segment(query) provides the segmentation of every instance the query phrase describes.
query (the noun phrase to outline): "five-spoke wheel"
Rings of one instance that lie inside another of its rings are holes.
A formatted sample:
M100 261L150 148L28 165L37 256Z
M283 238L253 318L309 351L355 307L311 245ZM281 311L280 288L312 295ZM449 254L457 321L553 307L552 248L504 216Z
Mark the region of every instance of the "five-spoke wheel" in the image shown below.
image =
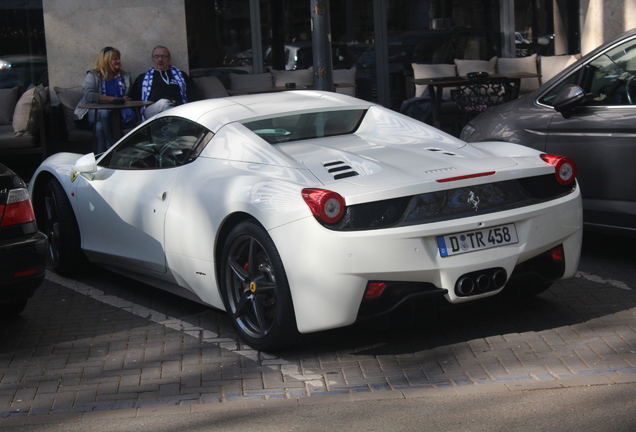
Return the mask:
M282 262L273 242L265 230L254 221L246 221L236 226L228 236L223 252L221 275L222 292L227 311L237 332L251 346L256 349L272 351L284 348L296 341L298 334L290 292Z

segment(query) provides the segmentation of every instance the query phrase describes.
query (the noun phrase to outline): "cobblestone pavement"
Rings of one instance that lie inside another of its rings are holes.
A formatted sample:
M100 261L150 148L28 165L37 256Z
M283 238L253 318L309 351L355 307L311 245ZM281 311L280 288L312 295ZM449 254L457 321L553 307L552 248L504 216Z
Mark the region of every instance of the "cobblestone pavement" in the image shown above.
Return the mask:
M440 312L432 319L425 312L409 325L357 324L347 328L312 335L299 347L277 356L257 352L239 342L224 314L97 268L76 279L66 279L50 273L20 318L0 321L0 426L81 420L91 418L119 418L168 413L183 413L274 404L279 406L476 393L499 392L636 382L636 255L630 239L586 235L578 277L555 284L551 290L523 304L497 299Z

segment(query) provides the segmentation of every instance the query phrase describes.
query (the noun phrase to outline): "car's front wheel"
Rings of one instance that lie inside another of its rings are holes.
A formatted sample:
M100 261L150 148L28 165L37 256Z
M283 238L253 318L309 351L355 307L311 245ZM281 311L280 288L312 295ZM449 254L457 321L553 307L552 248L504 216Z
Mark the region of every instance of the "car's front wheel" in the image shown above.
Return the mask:
M299 336L296 323L291 295L285 271L276 247L264 228L253 221L245 221L236 226L230 233L223 249L220 273L221 289L226 308L235 329L241 338L254 349L266 351L274 351L286 348L296 342Z
M65 191L56 179L50 179L47 184L44 193L44 198L42 207L43 213L42 229L48 238L48 248L50 263L56 273L66 276L75 272L86 262L80 247L80 234L75 215Z

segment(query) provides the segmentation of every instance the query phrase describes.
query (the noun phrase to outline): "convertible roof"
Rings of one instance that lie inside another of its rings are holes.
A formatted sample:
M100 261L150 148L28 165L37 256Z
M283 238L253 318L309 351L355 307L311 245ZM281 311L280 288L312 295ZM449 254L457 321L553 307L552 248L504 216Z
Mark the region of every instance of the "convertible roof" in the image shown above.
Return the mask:
M181 105L161 114L160 116L180 116L202 124L214 133L225 124L275 116L280 116L306 112L361 108L366 109L374 104L344 95L330 92L307 90L299 90L297 91L290 91L267 93L211 99Z

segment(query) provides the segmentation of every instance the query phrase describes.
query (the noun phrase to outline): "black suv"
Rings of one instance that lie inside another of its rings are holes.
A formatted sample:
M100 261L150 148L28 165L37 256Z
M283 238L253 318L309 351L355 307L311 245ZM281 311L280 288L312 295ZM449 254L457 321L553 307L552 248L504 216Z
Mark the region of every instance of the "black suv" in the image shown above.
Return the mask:
M22 312L26 306L28 300L44 280L47 248L47 239L45 235L38 231L32 206L26 184L19 176L0 163L0 319L16 315Z

